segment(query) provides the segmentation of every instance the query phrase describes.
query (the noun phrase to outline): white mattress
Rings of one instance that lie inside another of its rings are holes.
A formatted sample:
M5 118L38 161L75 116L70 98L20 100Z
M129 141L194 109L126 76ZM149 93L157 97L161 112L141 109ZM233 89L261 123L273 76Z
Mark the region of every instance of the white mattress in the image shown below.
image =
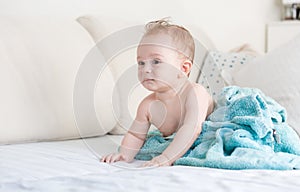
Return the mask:
M99 162L99 155L115 151L122 136L107 136L92 138L84 140L76 140L53 142L46 142L0 146L0 191L41 191L45 192L50 191L191 191L231 191L244 192L249 191L253 192L280 191L298 192L300 188L300 170L290 171L250 170L228 170L194 167L180 166L153 168L142 169L138 167L142 162L137 160L132 164L123 163L121 162L111 165Z

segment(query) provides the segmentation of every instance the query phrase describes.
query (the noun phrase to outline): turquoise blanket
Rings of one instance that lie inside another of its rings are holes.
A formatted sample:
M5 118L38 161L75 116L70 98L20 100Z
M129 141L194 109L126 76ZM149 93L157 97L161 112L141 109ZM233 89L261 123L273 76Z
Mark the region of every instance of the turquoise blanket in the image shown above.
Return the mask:
M181 165L207 167L229 169L274 169L281 170L300 169L300 139L296 132L286 123L287 117L286 110L271 98L266 96L259 89L243 88L232 86L223 89L216 102L216 106L214 111L203 124L201 133L192 146L183 157L175 161L174 165ZM135 158L141 160L150 160L163 152L172 140L173 136L165 138L157 131L149 133L146 141L142 148Z

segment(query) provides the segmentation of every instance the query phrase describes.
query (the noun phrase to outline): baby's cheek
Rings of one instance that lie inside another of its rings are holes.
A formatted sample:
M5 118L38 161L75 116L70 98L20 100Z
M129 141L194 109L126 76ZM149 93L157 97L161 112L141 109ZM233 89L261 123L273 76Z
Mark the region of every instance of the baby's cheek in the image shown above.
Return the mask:
M142 81L142 74L139 70L137 76L138 74L138 80L141 81Z
M171 81L171 82L175 80L179 71L173 68L166 68L164 69L159 72L159 76L161 79L161 80L169 82Z

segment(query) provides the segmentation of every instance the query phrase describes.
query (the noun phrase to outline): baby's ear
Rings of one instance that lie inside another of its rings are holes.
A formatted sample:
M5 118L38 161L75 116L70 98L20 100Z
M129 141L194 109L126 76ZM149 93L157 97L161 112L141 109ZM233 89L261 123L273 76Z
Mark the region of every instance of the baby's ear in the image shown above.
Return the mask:
M181 70L188 76L191 70L192 66L192 62L189 60L184 60L183 64L182 62Z

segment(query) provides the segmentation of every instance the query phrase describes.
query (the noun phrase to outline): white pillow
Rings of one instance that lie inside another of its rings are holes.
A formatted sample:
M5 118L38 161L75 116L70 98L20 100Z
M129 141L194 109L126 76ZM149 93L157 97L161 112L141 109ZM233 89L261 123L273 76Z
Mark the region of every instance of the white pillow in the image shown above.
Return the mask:
M78 18L77 21L88 31L100 50L105 55L109 55L108 57L109 67L114 75L116 83L114 98L119 98L117 99L113 99L114 103L115 115L118 120L118 123L110 133L115 134L123 134L130 126L136 114L136 110L138 105L143 98L151 92L148 91L141 86L140 86L137 78L136 61L136 47L142 36L144 31L144 23L137 25L140 22L132 20L131 22L120 18L109 17L101 15L94 16L92 15L86 15ZM199 29L191 27L187 28L193 28L192 34L197 37L197 34L203 41L196 41L196 47L195 60L190 77L191 81L196 81L199 76L199 71L208 50L213 48L213 44L207 36ZM123 47L123 50L116 48L114 51L114 47ZM129 42L132 44L125 44Z
M252 62L251 64L247 65L239 71L239 73L235 74L233 78L233 84L240 85L238 86L255 87L261 89L265 94L271 97L286 108L288 115L287 122L300 134L300 73L300 36L297 36L296 38L282 46L268 53L264 57L259 57Z
M98 15L98 16L85 15L78 18L77 21L85 28L92 38L97 43L96 45L105 58L108 68L112 73L114 77L114 81L116 82L115 86L113 87L114 93L111 97L114 116L114 118L118 121L113 130L108 133L113 134L124 134L130 126L135 117L136 108L129 107L132 92L138 95L133 98L138 99L131 102L138 103L150 93L140 86L136 86L139 82L137 78L137 71L135 70L136 64L136 47L142 35L143 30L140 26L129 28L127 26L135 26L136 22L131 22L116 18ZM95 103L97 103L97 98L95 98ZM138 89L138 91L133 91L134 89Z
M0 144L6 144L57 139L61 140L65 139L78 138L86 136L92 136L105 134L108 130L101 130L94 127L84 126L78 130L75 122L73 104L73 91L75 80L79 66L93 45L93 42L82 27L72 18L47 16L32 17L23 15L7 16L2 15L0 18L0 61L1 65L0 76L1 97L0 102Z

